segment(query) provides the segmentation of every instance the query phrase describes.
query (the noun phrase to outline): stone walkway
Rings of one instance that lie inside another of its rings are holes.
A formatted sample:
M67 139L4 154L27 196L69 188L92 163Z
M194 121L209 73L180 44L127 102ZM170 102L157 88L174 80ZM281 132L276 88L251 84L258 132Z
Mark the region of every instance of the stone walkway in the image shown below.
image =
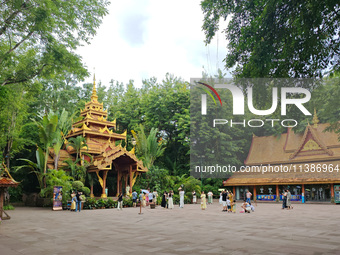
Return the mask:
M293 210L280 210L280 204L259 203L254 213L249 214L239 213L241 204L237 204L237 214L221 212L221 207L216 202L205 211L200 210L200 205L185 205L184 210L176 206L172 211L159 207L152 209L143 209L143 215L138 215L139 208L124 208L121 212L116 209L86 210L77 213L68 211L54 211L44 208L31 208L19 207L9 213L13 219L2 222L0 226L0 255L35 254L104 254L223 254L340 254L340 205L320 204L295 204Z

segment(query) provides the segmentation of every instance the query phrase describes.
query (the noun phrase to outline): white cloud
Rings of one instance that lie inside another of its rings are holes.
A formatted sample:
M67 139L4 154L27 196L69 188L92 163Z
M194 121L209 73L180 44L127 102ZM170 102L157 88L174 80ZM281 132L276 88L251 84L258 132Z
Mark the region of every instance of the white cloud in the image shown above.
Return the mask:
M179 76L188 81L192 77L200 77L204 68L212 75L217 73L217 67L223 68L222 60L226 54L226 41L224 36L219 35L219 40L215 39L210 46L204 46L204 34L201 30L203 15L198 0L149 1L130 0L126 1L112 1L109 9L110 13L104 18L103 22L91 44L83 47L78 50L90 72L96 67L96 78L106 85L112 79L127 83L129 79L134 79L135 85L140 86L142 80L154 77L161 81L167 72ZM85 82L91 82L93 78L89 77Z

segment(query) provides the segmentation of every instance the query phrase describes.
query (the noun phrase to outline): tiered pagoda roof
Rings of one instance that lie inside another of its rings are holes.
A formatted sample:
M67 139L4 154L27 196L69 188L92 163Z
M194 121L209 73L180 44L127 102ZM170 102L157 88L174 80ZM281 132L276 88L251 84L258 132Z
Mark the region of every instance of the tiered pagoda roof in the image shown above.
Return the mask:
M91 96L91 100L85 104L85 108L81 112L80 116L83 118L79 121L73 123L72 128L67 135L66 138L65 144L68 143L67 139L74 137L81 136L85 137L87 146L80 151L82 151L92 155L94 162L88 169L90 171L107 170L111 169L111 163L115 162L114 164L122 166L132 164L134 165L134 171L141 172L146 172L147 170L143 165L142 161L138 160L134 154L134 150L129 152L119 144L117 145L116 141L126 140L127 132L121 134L115 133L116 125L116 120L112 121L107 120L108 113L103 108L103 103L98 102L98 98L96 88L95 77L94 77L92 94ZM69 146L60 151L60 159L58 163L59 166L63 166L63 162L69 154L69 158L74 158L73 156L76 152L72 146ZM53 168L53 164L52 153L48 162L50 168ZM85 155L85 160L90 161L89 157Z

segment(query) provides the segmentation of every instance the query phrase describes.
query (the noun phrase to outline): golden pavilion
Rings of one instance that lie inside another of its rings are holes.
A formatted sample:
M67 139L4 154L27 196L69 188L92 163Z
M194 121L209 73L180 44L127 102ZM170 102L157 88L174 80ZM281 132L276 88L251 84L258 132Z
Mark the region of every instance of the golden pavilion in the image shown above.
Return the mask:
M126 140L127 132L120 134L115 132L116 128L116 120L112 121L107 120L108 113L103 108L103 103L98 102L98 98L96 90L95 77L94 77L91 101L86 103L84 108L81 113L82 120L73 123L72 128L66 137L65 146L60 152L58 164L60 167L65 166L64 160L70 158L74 160L76 152L75 149L70 146L66 148L67 140L72 137L83 136L86 140L87 148L83 148L80 152L87 152L81 156L88 162L92 162L86 171L95 173L102 188L102 192L101 197L107 197L106 190L106 181L108 172L114 172L117 179L117 185L116 190L118 194L123 191L123 183L126 189L129 185L131 191L134 184L139 174L149 170L143 165L142 161L138 160L134 153L134 148L130 151L126 151L126 146L122 147L120 141ZM48 161L48 167L53 169L53 155L51 152ZM93 198L93 185L91 185L91 195ZM92 161L90 157L87 154L91 155Z

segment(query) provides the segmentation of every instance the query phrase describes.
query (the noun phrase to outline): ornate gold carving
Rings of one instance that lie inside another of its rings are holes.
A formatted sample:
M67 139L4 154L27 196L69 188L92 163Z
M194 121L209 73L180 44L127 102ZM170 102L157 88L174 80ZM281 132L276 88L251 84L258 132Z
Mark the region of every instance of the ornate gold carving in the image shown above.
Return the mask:
M131 151L129 151L131 154L135 154L135 147L133 147Z
M319 150L323 149L313 140L311 138L304 146L301 151L306 151Z
M99 128L99 131L100 133L104 133L106 131L109 133L112 133L112 131L110 132L110 131L107 127L106 125L104 128Z
M100 184L103 189L103 184L104 186L103 181L104 180L100 177L99 173L99 170L97 171L96 172L97 176Z
M86 118L91 119L93 119L91 115L88 113L87 112Z
M81 129L84 130L91 130L91 129L87 127L85 123L84 122Z

